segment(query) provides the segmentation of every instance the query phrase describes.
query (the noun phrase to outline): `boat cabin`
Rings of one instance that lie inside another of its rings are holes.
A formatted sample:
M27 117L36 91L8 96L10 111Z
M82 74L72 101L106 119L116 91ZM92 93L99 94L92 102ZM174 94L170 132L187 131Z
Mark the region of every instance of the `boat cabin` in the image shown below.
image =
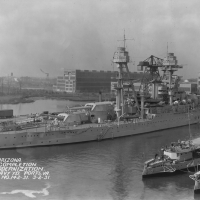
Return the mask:
M191 141L186 142L182 141L182 142L175 143L175 142L170 144L172 145L164 150L164 155L169 157L169 158L173 160L177 160L181 161L188 160L193 158L193 152L195 148L196 147L189 142Z
M174 151L176 152L172 151L164 151L164 155L168 156L170 159L175 160L183 161L185 160L189 160L193 158L193 154L192 154L191 150L187 150L183 151Z

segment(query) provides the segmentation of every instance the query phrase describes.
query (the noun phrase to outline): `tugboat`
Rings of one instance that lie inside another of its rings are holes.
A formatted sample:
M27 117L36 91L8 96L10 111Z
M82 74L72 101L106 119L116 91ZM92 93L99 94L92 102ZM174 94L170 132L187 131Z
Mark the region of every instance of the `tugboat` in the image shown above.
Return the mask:
M145 178L153 176L159 176L164 174L167 175L172 174L178 172L190 172L190 170L194 170L200 163L200 146L196 145L195 146L191 140L187 141L184 141L172 142L170 146L160 150L163 152L161 156L160 157L157 153L155 156L156 157L145 162L144 167L143 174L142 172L142 177Z

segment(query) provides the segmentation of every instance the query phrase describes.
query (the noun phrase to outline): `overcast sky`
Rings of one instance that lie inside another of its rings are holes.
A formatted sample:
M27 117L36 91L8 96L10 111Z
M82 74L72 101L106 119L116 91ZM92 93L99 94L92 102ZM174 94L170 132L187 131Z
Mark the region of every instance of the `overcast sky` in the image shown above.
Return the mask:
M113 70L111 63L114 52L118 46L123 43L116 41L123 38L123 33L125 28L127 38L134 38L134 40L127 41L127 48L133 62L129 64L130 71L136 71L137 62L144 60L151 55L154 55L161 58L165 57L167 52L167 41L169 45L169 52L173 52L177 57L179 64L184 64L184 69L179 72L186 78L197 77L197 73L200 72L199 61L200 37L200 0L110 0L6 0L0 0L0 66L1 72L0 76L4 76L13 72L15 76L45 76L40 69L49 73L52 78L62 73L63 68L74 69L105 70Z

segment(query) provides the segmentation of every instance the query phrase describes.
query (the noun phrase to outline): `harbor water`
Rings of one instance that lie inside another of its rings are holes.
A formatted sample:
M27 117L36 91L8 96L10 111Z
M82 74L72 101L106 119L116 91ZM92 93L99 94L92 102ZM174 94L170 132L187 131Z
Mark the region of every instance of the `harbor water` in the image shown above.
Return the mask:
M98 141L77 144L73 144L43 147L26 148L5 150L0 150L0 158L20 158L22 163L34 163L49 173L47 177L36 177L28 176L24 179L3 179L1 175L0 184L0 199L17 199L24 200L29 199L72 200L141 200L185 200L200 199L200 196L194 196L193 188L194 182L188 176L194 173L190 172L171 176L150 178L142 180L143 162L155 156L155 154L160 152L160 148L169 144L173 141L186 140L190 137L189 131L193 139L200 137L200 124L196 124L191 126L190 132L187 126L144 134L107 140L98 142ZM47 110L54 111L62 111L66 106L77 105L82 105L82 102L74 102L50 100L39 100L33 103L17 105L1 105L5 109L14 109L14 114L16 115L40 112Z
M13 114L16 116L20 115L24 115L33 113L40 113L44 111L56 112L56 111L58 112L66 110L67 106L71 107L74 106L78 106L83 105L86 103L84 102L80 102L64 100L57 100L43 99L41 100L36 100L36 101L32 103L28 103L10 104L0 104L0 110L5 109L13 109Z

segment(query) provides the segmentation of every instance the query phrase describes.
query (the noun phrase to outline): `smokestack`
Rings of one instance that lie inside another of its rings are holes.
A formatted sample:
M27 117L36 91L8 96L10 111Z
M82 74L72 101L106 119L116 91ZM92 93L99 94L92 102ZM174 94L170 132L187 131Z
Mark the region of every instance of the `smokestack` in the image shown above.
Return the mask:
M99 91L99 102L102 102L102 93L103 92Z

